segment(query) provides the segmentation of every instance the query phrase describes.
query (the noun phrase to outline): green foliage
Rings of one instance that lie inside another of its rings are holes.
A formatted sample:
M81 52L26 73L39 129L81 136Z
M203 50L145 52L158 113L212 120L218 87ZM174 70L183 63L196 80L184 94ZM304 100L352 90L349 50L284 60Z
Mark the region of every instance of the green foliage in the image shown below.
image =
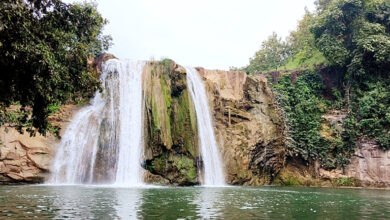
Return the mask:
M325 58L322 54L322 53L317 50L314 50L308 49L291 56L286 64L285 64L283 68L287 70L296 70L303 69L314 70L317 66L321 66L322 65L327 64L327 60Z
M262 43L260 50L255 53L254 57L250 59L250 65L245 68L247 72L253 73L258 72L265 71L273 69L277 69L282 66L286 62L289 55L289 50L287 44L278 37L276 33L273 33L267 40Z
M31 115L31 109L29 108L23 108L22 106L22 108L5 111L0 111L0 120L5 121L7 121L8 124L16 129L20 132L23 132L23 128L26 127L31 127L32 125L30 120L29 119L29 115Z
M260 50L256 52L255 56L250 59L250 64L245 68L230 68L234 70L243 70L250 73L261 72L282 69L292 70L301 69L315 69L316 66L322 65L327 63L327 61L320 51L316 47L314 36L310 30L315 21L315 15L306 10L306 12L303 18L298 24L297 30L291 32L285 41L283 41L274 33L265 41L263 43Z
M345 77L346 85L350 85L348 89L352 91L346 98L351 99L347 106L350 110L348 119L344 123L345 128L344 137L344 144L350 148L355 145L358 138L362 136L367 136L377 140L382 149L387 150L390 146L389 122L386 118L390 111L388 107L390 104L389 99L390 95L389 91L390 61L390 4L388 1L374 0L367 1L355 0L338 0L332 2L326 9L322 11L316 19L316 23L313 29L317 45L331 64L338 66L346 73Z
M367 136L376 140L383 150L388 150L390 146L390 79L386 80L380 81L373 83L367 83L368 90L358 90L355 95L353 105L353 110L350 116L350 120L347 125L346 130L351 133L345 141L356 142L357 138L361 136Z
M317 46L332 65L335 65L345 69L349 75L349 78L360 78L367 74L376 75L380 74L388 75L390 66L390 42L389 21L390 3L383 1L340 0L332 2L324 11L322 11L318 16L312 29Z
M299 155L305 160L321 158L327 153L323 151L325 140L320 136L321 126L321 116L327 109L324 101L321 97L323 86L320 76L314 73L310 73L299 76L295 84L291 82L291 77L289 74L280 78L277 84L273 85L279 99L279 102L286 115L291 135L294 141L294 143L290 150L295 154Z
M317 11L321 12L322 11L329 7L329 6L333 0L316 0L315 3Z
M291 32L288 38L288 42L291 46L290 45L291 52L290 61L286 65L286 69L305 69L312 68L321 64L327 63L325 59L320 51L316 48L314 36L310 30L313 24L315 19L315 15L306 10L305 14L302 20L298 24L297 30ZM291 65L291 63L295 63L295 65Z
M61 103L57 102L58 103L54 103L48 106L49 111L49 115L53 115L55 113L60 109L61 105Z
M348 162L348 158L353 154L354 146L344 144L342 133L340 128L336 128L332 125L327 125L328 129L324 131L324 127L325 123L321 116L329 110L332 105L329 105L329 101L323 98L324 88L322 77L314 72L308 72L297 77L296 83L291 82L291 74L283 75L279 80L277 84L272 84L275 93L279 103L285 115L287 122L289 134L293 141L289 147L290 155L297 156L307 161L319 160L324 168L344 167ZM334 91L335 95L340 95L338 91ZM324 132L328 134L325 137L322 133Z
M74 4L67 4L57 0L34 1L36 0L19 1L5 0L0 2L0 68L3 72L0 76L0 125L10 121L7 115L7 107L13 102L20 102L22 113L26 107L31 108L31 113L28 117L16 121L18 125L29 126L28 130L33 133L37 130L43 134L51 127L47 118L52 111L54 106L72 100L78 100L90 97L101 86L97 75L90 72L87 62L88 58L92 57L110 47L111 37L102 35L102 27L107 23L96 10L96 6L90 3Z
M300 157L307 161L319 160L324 168L344 167L349 163L349 159L354 152L356 144L361 137L368 137L376 140L383 150L387 150L390 146L390 101L390 2L386 0L316 0L317 9L315 13L306 12L303 18L298 24L297 30L292 32L285 42L277 38L275 34L266 41L245 70L251 73L268 71L282 68L292 70L306 70L310 73L298 76L295 83L291 82L290 75L285 75L280 78L278 83L273 85L278 100L288 122L288 129L293 141L290 147L292 154ZM334 108L348 113L347 118L343 120L342 126L329 123L320 117ZM320 76L315 73L328 74L316 70L318 66L327 66L339 80L332 80L330 76L324 75L327 88L326 93L323 92L324 86ZM264 57L273 57L267 54L277 54L284 44L284 60L275 66L273 60L269 61Z
M332 181L335 186L353 187L357 187L361 185L361 182L358 180L352 177L349 178L345 177L342 177L338 178L334 178Z

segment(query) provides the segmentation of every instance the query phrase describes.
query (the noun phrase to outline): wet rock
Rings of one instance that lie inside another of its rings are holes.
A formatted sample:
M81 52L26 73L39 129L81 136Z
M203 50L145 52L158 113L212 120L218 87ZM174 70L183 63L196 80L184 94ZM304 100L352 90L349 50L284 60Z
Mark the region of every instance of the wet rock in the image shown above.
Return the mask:
M186 75L185 69L169 59L157 62L151 62L145 65L143 75L144 111L144 119L145 161L144 168L150 173L154 175L153 178L146 178L148 182L159 176L163 179L168 180L170 184L177 185L195 185L199 183L196 159L199 153L197 148L198 144L197 129L195 111L187 86Z
M91 72L95 72L99 75L101 75L102 71L102 64L108 60L111 59L119 59L112 54L107 53L103 53L101 54L100 54L94 58L89 59L88 62L89 65L91 69Z
M159 175L152 174L150 171L146 170L144 175L144 179L145 183L150 184L158 185L163 186L171 185L169 181L169 180L166 179Z
M284 165L285 161L284 130L283 123L274 100L273 95L268 85L267 79L262 76L247 76L245 72L233 71L208 70L201 68L197 68L205 82L209 100L212 109L216 136L225 167L227 183L237 185L261 185L271 183L275 174L277 174Z

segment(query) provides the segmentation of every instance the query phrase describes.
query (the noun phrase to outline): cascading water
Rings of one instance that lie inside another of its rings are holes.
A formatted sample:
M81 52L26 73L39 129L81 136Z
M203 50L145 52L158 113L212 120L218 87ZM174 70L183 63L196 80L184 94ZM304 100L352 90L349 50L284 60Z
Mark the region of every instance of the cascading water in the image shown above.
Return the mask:
M142 151L142 83L142 73L144 62L121 61L112 59L104 63L102 78L104 88L103 93L97 92L90 105L82 109L73 119L66 130L59 145L58 151L54 160L53 167L53 174L49 182L56 184L105 183L128 186L142 185L141 157Z
M194 68L186 67L187 75L187 81L192 99L194 103L197 117L198 129L199 136L201 148L201 155L203 160L204 168L204 185L217 186L225 184L224 174L216 142L210 114L207 96L206 91L197 71Z

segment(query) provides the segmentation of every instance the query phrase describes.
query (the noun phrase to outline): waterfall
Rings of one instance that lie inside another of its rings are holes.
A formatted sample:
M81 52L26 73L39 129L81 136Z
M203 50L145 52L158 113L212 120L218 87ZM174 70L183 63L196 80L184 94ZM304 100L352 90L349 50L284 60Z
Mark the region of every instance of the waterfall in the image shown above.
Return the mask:
M49 183L60 184L74 184L87 183L92 184L101 183L105 183L128 186L142 185L141 157L143 140L142 142L142 73L144 62L135 62L127 60L123 61L113 59L106 62L103 66L103 73L101 77L103 88L103 93L97 92L90 104L79 111L72 120L66 129L59 144L57 153L53 163L53 172Z
M204 169L204 185L212 185L216 186L225 184L223 169L216 142L213 128L211 118L206 91L197 71L194 68L186 67L187 75L187 81L192 99L194 103L197 117L198 131L200 141L201 155L203 161Z

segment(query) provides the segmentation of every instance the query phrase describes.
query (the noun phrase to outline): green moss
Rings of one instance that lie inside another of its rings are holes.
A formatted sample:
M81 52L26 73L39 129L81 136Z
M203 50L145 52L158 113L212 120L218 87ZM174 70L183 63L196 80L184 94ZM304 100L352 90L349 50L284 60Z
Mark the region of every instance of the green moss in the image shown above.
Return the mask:
M189 185L197 183L196 153L197 141L196 116L189 92L183 85L186 85L186 79L185 74L178 73L172 70L172 61L164 60L160 62L155 62L151 64L151 92L150 96L146 97L151 110L151 117L148 117L148 125L153 126L146 131L151 132L148 144L152 149L154 157L146 168L153 173L163 176L168 179L173 183L177 183L180 185ZM173 95L172 91L177 91Z
M186 94L188 101L189 99L189 104L188 109L189 109L191 125L192 131L197 131L197 118L194 105L192 100L190 96L190 93L187 89L185 93Z
M181 137L184 142L184 146L189 153L193 156L195 157L196 155L195 145L195 141L194 137L197 131L191 120L191 113L190 102L187 90L184 90L177 100L176 116L175 133L176 136Z
M172 104L171 91L169 83L169 70L164 69L160 62L152 64L151 72L152 78L152 87L161 89L157 93L152 92L151 97L152 118L153 122L153 127L152 132L158 132L151 136L158 136L160 135L163 141L167 148L170 148L172 144L171 125L171 116L172 110L171 106ZM159 80L156 82L156 78ZM161 103L162 100L164 104Z
M163 172L165 170L166 160L164 155L163 155L159 157L154 159L152 162L152 168L151 166L152 171L157 172Z
M174 164L182 175L186 176L187 179L191 182L195 181L197 176L197 171L195 166L194 165L194 161L187 157L183 156L181 157L175 157L174 160Z
M153 131L157 131L156 132L160 130L161 128L161 124L159 119L158 108L158 107L154 98L152 96L151 102L152 100L152 112L153 122L154 128L153 126Z
M335 186L353 187L354 187L362 185L361 184L361 183L358 179L351 177L342 177L338 178L334 178L332 181L332 182L334 185Z
M167 58L164 59L160 61L160 62L164 69L164 72L169 72L171 69L171 65L173 61L171 59Z
M281 171L273 183L278 185L289 186L295 186L304 185L304 180L302 180L302 178L292 172L288 171Z
M294 186L301 185L298 177L290 176L290 177L284 180L283 184L286 186Z
M167 84L165 78L162 73L162 75L160 77L160 83L163 97L165 106L164 112L165 122L165 127L170 134L171 127L170 116L172 111L171 109L172 99L170 93L171 95L171 91L170 88Z
M197 177L197 171L195 167L192 167L189 171L188 169L187 175L186 173L188 179L192 181L195 181Z

